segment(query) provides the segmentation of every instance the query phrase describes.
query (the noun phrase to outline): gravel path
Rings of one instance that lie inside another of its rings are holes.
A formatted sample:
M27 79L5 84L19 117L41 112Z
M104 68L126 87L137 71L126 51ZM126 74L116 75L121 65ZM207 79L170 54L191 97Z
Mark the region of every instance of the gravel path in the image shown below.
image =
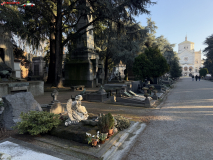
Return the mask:
M151 120L149 124L137 140L135 144L127 154L123 156L125 160L153 160L157 159L174 160L204 160L213 159L213 90L213 83L205 80L197 81L192 82L191 78L181 78L176 84L174 89L170 93L167 99L162 106L161 110L156 110L151 113L155 118Z

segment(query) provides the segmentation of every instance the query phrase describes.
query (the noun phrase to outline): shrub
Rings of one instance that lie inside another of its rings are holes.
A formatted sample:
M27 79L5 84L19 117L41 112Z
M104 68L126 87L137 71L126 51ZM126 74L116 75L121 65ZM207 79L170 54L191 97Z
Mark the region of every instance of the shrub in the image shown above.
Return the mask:
M103 115L99 118L98 125L98 127L101 133L108 133L108 131L110 128L109 119L108 121L108 116L106 115L101 114Z
M114 125L114 119L111 113L109 113L107 114L109 123L109 129L113 129Z
M46 133L51 130L55 127L57 127L61 122L62 121L58 118L61 116L52 113L46 112L31 111L27 113L23 113L23 111L20 116L22 120L22 121L17 123L16 126L12 127L15 129L18 129L20 134L28 133L32 135L37 135L41 133Z
M116 116L115 118L117 121L117 125L115 126L118 130L122 130L128 128L130 125L130 120L120 115Z

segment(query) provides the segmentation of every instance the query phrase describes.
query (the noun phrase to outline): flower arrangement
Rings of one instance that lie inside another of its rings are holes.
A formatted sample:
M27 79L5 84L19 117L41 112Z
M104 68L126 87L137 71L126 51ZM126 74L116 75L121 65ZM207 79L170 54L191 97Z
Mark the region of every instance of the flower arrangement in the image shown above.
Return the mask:
M102 142L103 141L107 139L107 134L103 133L101 133L99 138Z
M97 135L91 135L91 134L86 132L86 136L87 138L88 144L92 143L92 146L96 146L97 144L98 141L99 143L99 131L97 131Z

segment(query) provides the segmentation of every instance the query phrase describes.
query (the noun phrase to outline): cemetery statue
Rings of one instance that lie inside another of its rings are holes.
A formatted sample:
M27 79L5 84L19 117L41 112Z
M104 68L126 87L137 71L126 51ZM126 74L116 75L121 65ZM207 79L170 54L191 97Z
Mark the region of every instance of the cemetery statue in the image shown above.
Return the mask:
M74 103L73 101L72 103L72 99L69 99L67 103L67 110L69 118L65 123L66 127L67 126L70 124L75 124L81 121L82 120L87 120L89 116L87 111L85 107L83 106L81 106L81 100L83 99L81 95L80 95L76 96Z

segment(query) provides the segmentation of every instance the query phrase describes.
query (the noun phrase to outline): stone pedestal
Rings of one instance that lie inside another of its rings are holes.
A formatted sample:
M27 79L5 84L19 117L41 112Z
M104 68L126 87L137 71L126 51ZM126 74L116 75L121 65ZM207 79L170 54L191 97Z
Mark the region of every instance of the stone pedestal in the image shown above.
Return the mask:
M49 109L50 109L50 113L59 114L64 112L64 109L60 102L55 102L55 103L48 105Z
M145 102L145 107L149 108L150 106L151 108L151 104L150 101L148 97L147 96L144 102Z
M73 59L68 63L65 64L65 78L64 85L67 86L84 85L91 88L96 87L96 77L98 70L98 63L99 57L96 53L91 50L87 49L83 50L77 50L73 56Z

